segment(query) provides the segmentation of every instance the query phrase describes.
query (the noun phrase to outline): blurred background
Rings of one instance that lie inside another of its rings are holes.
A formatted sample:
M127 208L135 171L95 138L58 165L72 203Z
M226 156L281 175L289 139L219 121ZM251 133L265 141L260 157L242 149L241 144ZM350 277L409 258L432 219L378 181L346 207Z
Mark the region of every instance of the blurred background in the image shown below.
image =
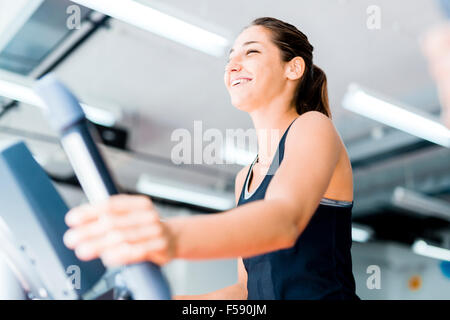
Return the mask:
M238 171L253 160L254 154L245 149L224 148L221 157L235 159L233 164L175 164L170 157L177 142L171 137L175 129L185 129L194 134L194 121L201 121L203 132L210 128L218 129L224 136L227 129L250 129L253 125L248 115L232 106L223 81L224 68L235 37L254 19L261 16L272 16L293 24L306 34L314 47L314 62L327 73L333 120L346 146L352 162L355 189L353 215L353 268L359 296L363 299L450 299L450 133L440 125L440 103L420 47L420 39L426 30L446 18L438 1L323 0L305 1L283 0L209 1L205 0L123 1L149 10L133 11L134 6L104 5L106 1L30 0L0 0L0 141L24 140L39 163L46 171L70 207L87 201L54 132L28 92L34 80L52 71L74 91L79 99L88 105L87 115L99 131L106 157L123 192L150 194L162 216L209 214L234 206L234 178ZM196 294L215 290L234 283L237 278L236 260L174 261L164 267L175 294ZM211 41L191 43L183 38L182 30L188 32L207 31ZM367 112L366 105L380 113ZM374 282L379 270L381 278Z

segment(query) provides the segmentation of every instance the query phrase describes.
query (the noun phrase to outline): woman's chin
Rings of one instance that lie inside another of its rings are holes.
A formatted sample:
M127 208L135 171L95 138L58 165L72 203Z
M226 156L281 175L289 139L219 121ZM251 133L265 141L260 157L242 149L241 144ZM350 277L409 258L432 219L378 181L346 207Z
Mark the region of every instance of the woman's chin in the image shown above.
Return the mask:
M233 106L237 109L241 111L248 112L249 112L250 108L246 105L239 105L233 104Z
M251 110L251 104L247 102L249 101L244 101L241 99L232 99L232 105L239 110L248 112L249 111Z

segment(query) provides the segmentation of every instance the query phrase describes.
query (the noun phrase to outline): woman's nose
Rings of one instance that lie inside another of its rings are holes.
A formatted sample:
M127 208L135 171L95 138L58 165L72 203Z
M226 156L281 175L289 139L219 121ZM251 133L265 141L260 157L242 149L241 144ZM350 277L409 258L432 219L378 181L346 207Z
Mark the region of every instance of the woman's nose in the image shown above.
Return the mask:
M241 64L240 64L237 62L233 61L229 63L227 69L230 72L236 71L240 71L242 68Z
M230 71L240 71L242 67L240 64L235 63L235 64L232 65Z

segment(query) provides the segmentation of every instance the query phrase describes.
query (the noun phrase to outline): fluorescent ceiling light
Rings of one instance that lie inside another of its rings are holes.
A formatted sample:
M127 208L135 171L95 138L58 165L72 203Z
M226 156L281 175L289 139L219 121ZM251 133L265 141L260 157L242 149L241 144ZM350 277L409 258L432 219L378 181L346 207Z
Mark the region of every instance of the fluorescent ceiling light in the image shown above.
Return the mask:
M197 188L191 185L185 185L171 182L154 177L150 177L146 175L142 175L139 179L136 187L137 191L151 196L189 204L220 211L230 210L234 205L234 198L228 194L216 192L209 190Z
M14 82L6 80L0 79L0 96L1 96L27 104L36 106L44 110L46 109L44 102L34 92L31 88L21 84ZM89 106L85 104L81 104L87 118L91 121L98 124L111 127L116 123L117 119L115 115L110 112L106 110Z
M369 92L356 84L351 84L342 102L344 108L387 125L448 148L450 148L450 130L443 125L438 119L427 113L417 109L394 102L390 102L385 98L380 98Z
M356 225L357 224L353 224L352 227L351 232L352 240L356 242L366 242L371 239L373 234L373 230L368 227Z
M74 2L117 19L146 30L208 54L219 57L223 55L225 49L230 42L224 37L203 29L157 10L134 0L71 0Z
M450 203L446 201L442 200L438 198L434 198L417 192L412 191L402 187L396 187L394 190L391 201L395 206L415 212L420 214L433 216L450 221Z
M427 243L423 240L416 240L412 246L412 250L417 254L421 255L440 260L449 261L450 261L450 250L435 246L431 245Z

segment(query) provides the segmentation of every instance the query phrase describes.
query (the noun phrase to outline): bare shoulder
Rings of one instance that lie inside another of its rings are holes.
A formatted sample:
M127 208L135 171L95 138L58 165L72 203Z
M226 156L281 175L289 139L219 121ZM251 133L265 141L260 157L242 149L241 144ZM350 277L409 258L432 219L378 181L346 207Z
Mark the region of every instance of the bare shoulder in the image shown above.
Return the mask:
M331 119L321 112L315 111L309 111L299 116L295 122L292 125L286 137L286 144L296 144L296 142L308 140L317 145L322 145L325 147L335 146L341 149L341 139Z
M320 112L316 111L309 111L299 116L297 120L293 123L292 128L299 127L305 127L305 126L309 128L317 127L321 129L326 128L333 128L334 130L334 125L331 119L324 114Z
M332 172L330 181L325 193L324 197L341 200L352 201L348 199L353 199L353 179L351 163L345 145L331 119L319 112L315 111L311 111L302 115L296 120L292 126L292 135L290 130L286 138L286 143L292 152L291 154L298 152L298 157L304 157L304 154L314 154L316 158L327 159L327 163L331 165Z
M240 170L237 174L235 178L235 192L236 204L237 204L239 197L245 181L246 175L250 167L250 164Z

